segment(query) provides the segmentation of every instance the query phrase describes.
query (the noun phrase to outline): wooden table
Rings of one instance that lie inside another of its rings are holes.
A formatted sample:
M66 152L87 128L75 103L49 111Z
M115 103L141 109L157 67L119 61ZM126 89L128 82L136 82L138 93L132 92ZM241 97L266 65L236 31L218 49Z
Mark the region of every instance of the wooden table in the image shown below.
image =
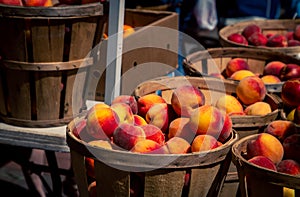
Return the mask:
M35 173L42 179L41 172L49 172L51 176L52 180L52 191L50 191L50 187L46 185L45 187L51 195L56 196L62 196L62 183L60 175L72 176L72 170L64 169L59 169L57 162L55 152L70 152L69 148L66 142L66 126L53 127L41 128L29 128L14 126L2 123L0 123L0 144L21 147L32 149L39 149L44 150L47 159L48 165L44 165L36 164L27 160L22 160L22 163L20 164L29 188L33 193L38 193L34 185L30 176L31 173ZM46 183L42 180L45 185Z

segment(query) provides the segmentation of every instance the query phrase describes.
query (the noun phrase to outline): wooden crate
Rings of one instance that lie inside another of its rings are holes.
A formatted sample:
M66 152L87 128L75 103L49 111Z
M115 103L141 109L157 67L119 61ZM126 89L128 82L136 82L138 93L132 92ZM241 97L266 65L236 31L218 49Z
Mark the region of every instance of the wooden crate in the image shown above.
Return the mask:
M96 189L98 196L119 196L130 197L130 189L134 187L137 182L140 193L136 196L151 196L170 197L193 196L206 196L217 197L222 187L231 159L230 148L237 141L238 137L237 133L233 130L230 139L221 146L213 150L200 153L172 154L143 154L135 153L119 150L110 150L92 146L75 137L72 132L77 127L73 126L85 116L76 118L67 126L67 142L71 152L71 159L77 185L78 185L80 196L85 197L89 196L88 186L90 182L87 175L86 162L86 157L94 159L94 169L95 173ZM189 183L185 182L185 177L190 177ZM140 177L136 182L136 176Z
M172 90L181 85L187 84L196 87L202 91L205 96L205 104L215 105L219 97L225 94L236 96L235 92L237 84L231 81L224 81L216 78L208 77L179 76L175 77L163 77L150 80L144 82L137 86L133 94L138 97L149 94L153 93L157 93L161 94L164 99L169 103L171 98ZM277 96L268 93L266 96L264 101L270 104L272 112L264 116L241 116L239 115L231 116L233 127L239 134L241 138L248 135L259 132L259 129L275 119L279 116L280 112L280 104Z
M258 134L253 135L241 139L232 146L232 150L233 156L232 160L236 166L239 177L240 189L242 197L257 197L270 196L275 197L296 196L294 197L300 196L300 177L281 173L272 171L255 165L248 162L244 157L246 153L246 148L248 141L256 138ZM292 191L292 195L287 195L287 188ZM251 186L248 184L251 180Z
M86 57L92 48L100 42L107 18L104 9L104 5L100 3L92 3L92 4L55 7L28 7L0 5L0 51L1 55L0 70L0 112L1 120L7 123L20 126L39 127L55 126L68 123L75 115L79 113L84 101L83 96L84 84L88 68L93 64L93 59ZM76 92L73 94L73 86L76 85ZM79 81L75 85L75 77Z
M264 34L271 33L276 33L284 35L284 34L295 29L296 25L300 24L300 19L267 19L265 20L254 20L256 21L250 20L248 21L238 22L234 24L223 27L219 32L219 39L222 46L227 47L240 47L253 48L257 49L264 48L274 51L276 51L300 58L300 46L286 47L263 47L249 46L251 45L246 46L241 44L230 41L227 38L230 34L235 33L241 33L245 27L249 25L250 24L255 24L259 26Z
M226 47L222 48L213 48L201 51L198 51L187 56L183 61L183 66L187 75L193 76L197 76L208 75L212 73L220 73L226 76L224 73L227 64L231 59L236 58L242 58L246 60L249 65L251 71L255 73L262 74L266 64L272 61L281 61L284 63L292 63L300 65L300 60L285 54L279 52L262 49L247 48L231 47ZM284 82L276 84L266 84L267 92L274 93L281 93L281 88Z

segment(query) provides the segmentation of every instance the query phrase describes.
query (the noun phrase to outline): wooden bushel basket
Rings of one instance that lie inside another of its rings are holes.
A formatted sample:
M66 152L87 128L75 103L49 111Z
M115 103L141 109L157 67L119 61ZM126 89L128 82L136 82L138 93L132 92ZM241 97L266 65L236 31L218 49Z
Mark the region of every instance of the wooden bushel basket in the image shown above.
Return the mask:
M134 95L138 97L149 94L159 92L165 100L169 103L171 98L172 90L181 85L188 84L198 88L204 93L205 97L205 104L210 104L214 105L219 97L225 94L235 95L236 89L237 84L232 81L224 81L216 78L210 77L204 77L182 76L175 77L166 77L158 78L141 83L135 90ZM260 128L264 126L278 117L280 113L280 104L277 96L267 93L264 101L270 104L272 112L264 116L249 116L251 115L244 116L236 115L231 117L234 129L238 132L240 137L243 137L258 132Z
M256 135L251 135L239 140L232 147L233 159L232 157L233 162L236 166L239 177L239 181L241 193L241 197L263 197L267 196L278 197L293 196L297 197L300 196L300 177L290 175L272 171L268 169L262 168L253 164L249 163L244 157L246 153L246 148L248 141L256 138L258 134L254 134Z
M101 40L107 15L104 12L104 4L98 3L91 4L54 7L27 7L0 5L0 53L1 57L0 72L0 115L3 122L20 126L37 127L41 127L56 126L66 124L74 118L74 114L78 114L83 103L84 87L85 77L89 67L93 63L93 59L85 59L89 53ZM76 99L73 99L73 87L76 75L81 82L76 89ZM75 110L72 106L77 106Z
M90 194L88 188L90 182L87 175L86 161L86 157L94 159L94 166L97 196L120 196L129 197L131 188L138 189L140 191L137 196L177 197L188 196L203 196L218 197L231 161L231 155L230 151L232 146L238 139L237 133L233 130L230 139L221 146L213 150L200 153L174 154L142 154L119 150L110 150L93 146L75 137L72 132L76 124L82 117L77 117L67 126L67 142L71 152L71 159L77 185L81 197L89 197ZM189 183L185 182L187 176L191 177ZM137 174L139 178L138 181L134 181ZM139 187L134 187L136 182Z
M262 30L263 35L264 34L273 33L277 33L283 35L290 31L293 31L298 24L300 24L300 19L268 19L264 20L253 20L241 22L238 22L234 24L223 27L219 32L219 39L222 46L227 47L242 47L259 49L262 48L262 47L258 47L249 45L248 46L241 44L233 42L227 39L228 36L233 33L241 33L245 27L249 25L250 24L255 24L259 26ZM300 58L300 46L294 46L292 47L263 47L269 50L280 52L289 55L297 57L295 58Z
M267 50L266 49L233 47L226 47L222 48L213 48L201 51L196 52L187 56L183 61L183 66L187 75L194 76L204 76L208 75L212 73L220 73L224 75L225 69L227 64L231 59L236 58L242 58L246 60L249 65L251 71L262 75L264 68L266 64L272 61L280 61L284 63L292 63L300 65L300 60L285 54L279 52ZM276 84L266 84L267 91L271 93L281 93L281 88L284 82Z

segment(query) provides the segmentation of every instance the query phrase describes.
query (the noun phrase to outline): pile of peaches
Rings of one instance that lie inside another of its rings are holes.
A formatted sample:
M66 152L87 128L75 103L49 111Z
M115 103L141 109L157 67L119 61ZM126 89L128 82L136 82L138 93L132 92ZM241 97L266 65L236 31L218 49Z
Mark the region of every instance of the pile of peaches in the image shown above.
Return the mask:
M265 168L278 172L296 176L300 176L300 138L299 127L295 126L297 125L291 121L287 120L274 120L266 126L263 132L257 135L257 137L252 139L247 142L247 153L244 157L251 163L259 166Z
M267 47L285 47L300 46L300 25L296 25L296 26L293 30L289 31L285 34L276 33L272 33L264 34L262 31L261 27L255 24L250 24L243 29L242 32L238 32L230 34L227 38L229 40L236 43L245 45Z

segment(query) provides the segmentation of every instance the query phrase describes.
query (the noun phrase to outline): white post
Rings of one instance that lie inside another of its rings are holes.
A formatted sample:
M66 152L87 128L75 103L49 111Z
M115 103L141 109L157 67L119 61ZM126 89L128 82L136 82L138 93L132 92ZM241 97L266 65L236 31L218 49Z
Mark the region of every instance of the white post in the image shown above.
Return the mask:
M108 31L107 55L106 70L105 93L105 103L110 104L113 99L120 94L120 89L121 89L120 85L122 57L123 37L124 14L125 6L125 0L109 0L109 5Z

